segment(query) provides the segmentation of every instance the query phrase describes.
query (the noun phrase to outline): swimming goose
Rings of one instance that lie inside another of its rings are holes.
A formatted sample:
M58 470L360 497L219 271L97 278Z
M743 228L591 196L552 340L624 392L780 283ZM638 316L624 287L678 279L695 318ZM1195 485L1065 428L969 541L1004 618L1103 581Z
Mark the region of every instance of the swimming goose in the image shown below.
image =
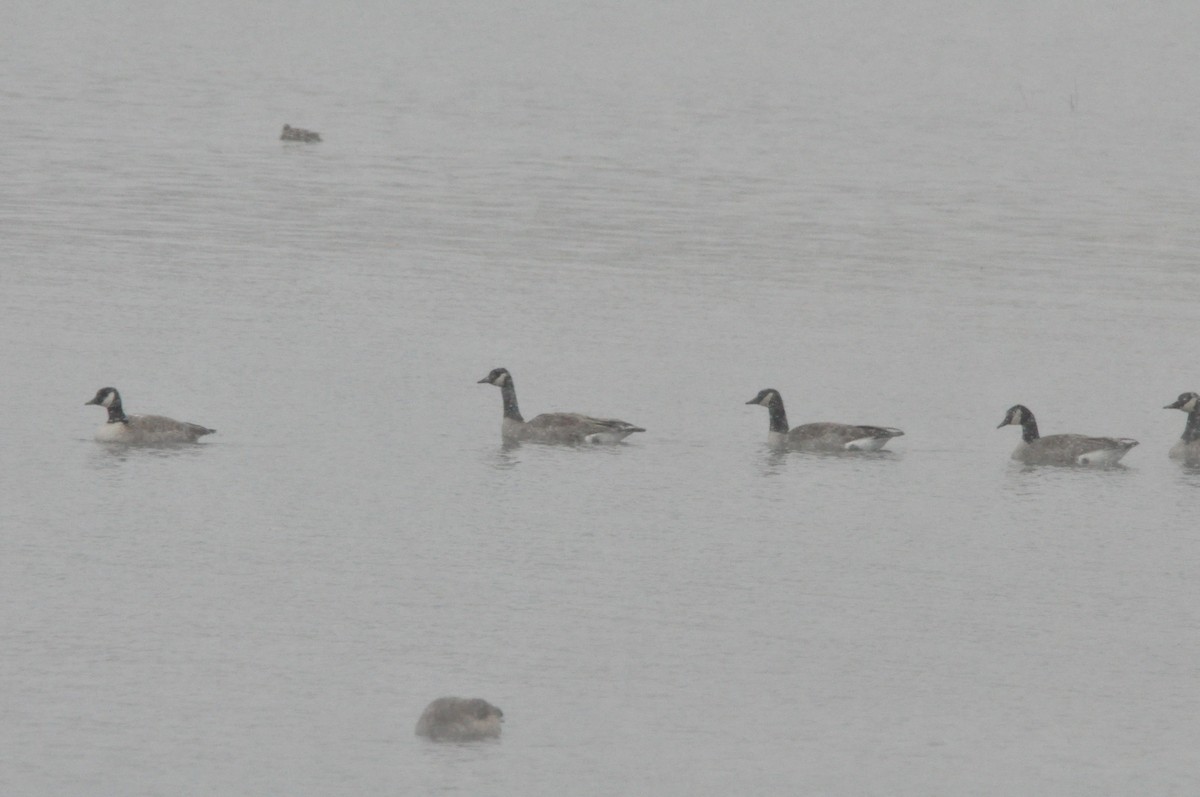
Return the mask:
M120 393L113 387L105 387L98 390L94 398L84 404L104 406L108 412L108 422L98 429L95 435L96 441L142 445L188 442L194 442L201 436L214 433L215 430L191 423L181 422L163 416L153 415L137 415L127 416L123 411Z
M280 140L287 141L297 141L307 143L314 143L322 141L319 133L300 128L294 128L287 124L284 124Z
M768 442L774 445L797 450L834 452L839 451L877 451L883 448L890 439L905 434L896 428L823 422L804 424L789 430L782 397L778 391L773 389L764 389L746 404L765 406L769 412L769 429Z
M1190 465L1200 465L1200 394L1193 392L1185 392L1173 403L1165 406L1166 409L1178 409L1188 413L1185 429L1181 438L1170 450L1169 454L1170 458L1183 460Z
M497 707L480 698L467 699L455 697L443 697L432 701L422 714L416 726L415 733L435 741L472 741L500 737L503 712Z
M502 438L507 441L527 441L531 442L576 444L581 443L616 443L633 433L646 430L620 420L597 418L581 414L569 413L549 413L538 415L526 423L519 410L513 380L506 368L496 368L477 383L497 385L501 390L503 403Z
M997 428L1007 425L1019 425L1023 428L1022 441L1012 454L1012 458L1027 464L1092 465L1104 466L1116 464L1138 441L1125 438L1092 437L1076 434L1058 434L1045 437L1040 436L1035 418L1031 411L1023 405L1015 405L1010 408Z

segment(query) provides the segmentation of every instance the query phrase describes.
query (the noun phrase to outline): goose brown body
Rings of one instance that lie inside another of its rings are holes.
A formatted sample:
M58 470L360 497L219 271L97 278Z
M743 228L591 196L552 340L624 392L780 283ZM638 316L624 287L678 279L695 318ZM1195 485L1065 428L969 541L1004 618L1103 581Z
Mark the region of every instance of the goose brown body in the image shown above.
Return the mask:
M808 423L789 429L781 394L777 390L768 388L761 391L747 403L766 407L769 412L769 442L773 445L795 450L834 452L855 451L877 451L883 448L890 439L904 435L903 431L891 427L823 422Z
M100 442L134 445L157 445L195 442L204 435L213 434L215 430L194 423L178 421L161 415L125 415L119 392L113 386L99 389L96 395L84 405L98 405L107 409L108 421L96 431L95 439Z
M633 433L646 431L645 429L617 419L601 418L575 413L544 413L526 422L518 409L514 383L510 373L505 368L496 368L478 382L495 385L501 389L503 406L502 439L509 441L567 444L609 444L619 442Z
M1022 440L1012 454L1013 459L1032 465L1070 465L1103 466L1115 465L1129 450L1138 445L1138 441L1126 438L1095 437L1076 434L1058 434L1041 437L1036 420L1031 411L1023 405L1015 405L1010 408L997 428L1009 425L1018 425L1022 427Z

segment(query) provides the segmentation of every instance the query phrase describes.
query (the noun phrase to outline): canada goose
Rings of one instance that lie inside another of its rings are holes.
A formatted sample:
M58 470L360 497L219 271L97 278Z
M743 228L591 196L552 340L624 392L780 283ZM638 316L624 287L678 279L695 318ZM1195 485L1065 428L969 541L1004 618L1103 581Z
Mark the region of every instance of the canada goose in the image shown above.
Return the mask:
M1200 394L1193 392L1185 392L1179 396L1175 402L1163 407L1167 409L1178 409L1188 413L1185 429L1181 438L1170 450L1169 454L1170 458L1183 460L1188 465L1200 465Z
M765 406L769 412L769 430L768 441L773 445L797 450L818 451L877 451L883 448L891 438L902 436L904 432L896 428L823 422L804 424L789 430L782 397L777 390L768 388L761 391L746 404Z
M181 422L163 416L153 415L137 415L127 416L123 411L120 393L114 387L105 387L98 390L94 398L84 404L104 406L108 412L108 422L98 429L95 435L96 441L142 445L194 442L201 436L214 433L215 430L191 423Z
M314 143L322 141L319 133L300 128L294 128L287 124L284 124L280 140L285 141L297 141L307 143Z
M495 385L501 389L503 404L502 438L509 441L520 441L575 444L582 443L616 443L633 433L646 430L620 420L597 418L581 414L569 413L547 413L539 415L526 423L519 410L513 380L506 368L497 368L477 382Z
M1124 438L1091 437L1075 434L1058 434L1045 437L1040 436L1035 418L1031 411L1023 405L1015 405L1010 408L997 428L1007 425L1019 425L1023 428L1022 441L1012 454L1012 458L1028 464L1083 465L1113 466L1133 447L1138 445L1138 441Z
M431 702L423 712L416 726L415 733L435 741L472 741L500 737L503 712L497 707L480 698L441 697Z

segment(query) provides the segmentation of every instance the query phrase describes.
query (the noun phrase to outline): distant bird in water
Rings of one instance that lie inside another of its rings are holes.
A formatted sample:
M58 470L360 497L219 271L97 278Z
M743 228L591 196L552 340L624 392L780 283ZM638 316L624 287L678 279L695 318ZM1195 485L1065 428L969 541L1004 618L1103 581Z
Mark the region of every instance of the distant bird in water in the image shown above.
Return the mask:
M1169 458L1183 460L1186 465L1200 465L1200 394L1193 392L1187 392L1180 395L1175 402L1164 407L1166 409L1179 409L1188 414L1184 432L1181 438L1170 450Z
M431 702L422 714L416 726L416 735L426 737L434 741L474 741L500 737L503 712L497 707L480 698L441 697Z
M107 423L96 431L95 438L98 442L144 445L196 442L199 437L216 432L212 429L192 423L182 422L166 417L155 415L136 415L128 416L124 413L119 392L114 387L103 387L85 405L96 405L106 408L108 413Z
M620 420L599 418L576 413L547 413L539 415L526 422L519 411L512 375L504 368L496 368L477 383L495 385L501 389L503 407L502 438L506 441L522 441L542 443L575 444L587 443L598 444L613 444L636 432L645 432L644 428Z
M745 404L765 406L769 412L769 427L768 442L773 446L795 450L832 452L849 451L879 451L891 439L905 434L897 428L825 422L808 423L789 429L788 422L782 398L778 390L768 388L762 390Z
M1126 438L1093 437L1076 434L1058 434L1041 437L1034 414L1024 405L1015 405L1010 408L997 428L1009 425L1022 426L1022 441L1011 455L1013 459L1032 465L1063 465L1108 466L1115 465L1133 447L1138 445L1138 441Z
M284 124L280 140L285 141L295 141L307 143L316 143L322 140L319 133L300 128L294 128L287 124Z

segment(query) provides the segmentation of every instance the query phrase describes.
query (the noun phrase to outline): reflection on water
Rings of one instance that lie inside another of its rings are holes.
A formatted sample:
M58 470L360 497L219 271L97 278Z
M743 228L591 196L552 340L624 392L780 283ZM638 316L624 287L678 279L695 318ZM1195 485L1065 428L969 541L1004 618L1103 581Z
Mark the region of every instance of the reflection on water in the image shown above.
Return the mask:
M760 462L760 469L763 476L777 476L783 473L789 452L776 446L766 445L763 450L763 456Z
M1193 486L1200 486L1200 463L1195 464L1179 463L1179 468L1180 472L1179 479L1179 483Z
M212 444L188 443L164 444L144 446L136 446L88 441L93 448L88 455L88 460L95 468L110 468L131 461L162 460L198 456L204 456L204 450Z
M821 461L841 462L852 471L863 472L863 468L870 468L869 463L875 463L901 460L903 453L886 449L876 451L803 451L791 450L783 446L767 443L762 445L764 456L762 461L763 475L779 475L792 457L816 468L822 467Z
M1124 483L1126 479L1137 479L1138 470L1123 463L1102 467L1051 465L1033 465L1012 461L1005 465L1005 492L1014 497L1056 497L1063 489L1069 492L1082 490L1085 495L1103 495L1110 490Z
M523 445L519 441L505 440L500 445L494 452L492 459L492 466L498 469L511 469L517 466L520 462L520 451Z

